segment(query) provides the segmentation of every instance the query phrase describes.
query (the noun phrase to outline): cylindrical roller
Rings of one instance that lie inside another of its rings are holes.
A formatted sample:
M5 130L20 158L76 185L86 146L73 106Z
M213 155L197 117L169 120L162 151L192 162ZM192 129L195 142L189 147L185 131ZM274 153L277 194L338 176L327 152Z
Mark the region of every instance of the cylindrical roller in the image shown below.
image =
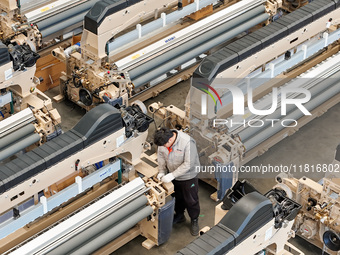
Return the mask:
M125 217L131 213L143 207L147 202L146 196L142 196L130 202L125 206L119 209L108 216L104 218L90 226L80 233L75 235L68 239L63 243L47 254L56 254L54 255L63 254L67 254L74 249L81 246L93 237L99 234L109 226L111 226L120 221Z
M40 139L40 138L39 134L35 133L32 134L21 139L21 140L16 142L16 143L9 146L0 151L0 161L1 161L11 156L29 146L39 141Z
M147 206L142 209L134 212L134 213L129 215L129 216L114 226L110 226L105 230L98 235L93 237L92 239L88 241L70 253L74 255L92 254L92 253L116 238L131 228L135 225L140 221L150 215L153 211L152 206Z
M340 72L339 72L337 73L336 73L331 76L324 79L319 83L310 89L309 90L311 94L312 98L313 98L320 93L330 86L334 84L334 81L339 80L340 80ZM265 128L267 128L272 123L269 121L264 121L264 122L263 126L259 127L248 127L238 133L239 136L243 142L254 136ZM280 119L281 117L281 108L280 108L270 115L265 118L267 119ZM287 114L291 113L296 106L294 105L287 105Z
M244 143L245 146L247 150L248 151L252 149L261 143L282 130L286 127L281 126L281 122L277 122L271 128L271 126L265 129L260 132L254 137L253 137ZM315 98L304 105L307 110L311 111L337 94L340 93L340 87L339 85L336 81L334 85L318 95ZM285 119L292 119L297 120L303 117L303 112L302 114L301 110L297 109L291 113L286 116ZM292 124L287 121L284 125L288 125Z
M268 19L268 14L264 13L252 19L251 18L247 19L242 16L233 20L233 21L238 20L236 27L230 30L230 26L226 26L224 32L222 31L215 36L208 37L206 32L197 44L196 40L190 40L189 42L185 43L187 47L182 50L182 46L184 47L184 44L179 47L178 47L173 50L169 51L170 56L168 56L168 59L163 59L160 61L156 58L149 61L142 65L141 69L137 68L129 72L132 81L136 87L143 85L181 65L193 59L203 53L235 37L235 36ZM134 79L136 76L136 74L141 74L140 76ZM143 66L145 65L149 65L149 67ZM249 15L249 11L247 14ZM166 54L162 54L162 56Z
M61 30L66 27L60 27L59 24L63 21L69 19L82 13L86 13L83 15L87 15L86 14L98 0L93 0L91 1L87 1L82 4L69 8L69 9L57 14L49 16L49 17L43 19L43 20L36 22L40 31L46 28L54 25L59 26L59 30ZM28 21L31 22L35 22L33 21Z
M197 47L207 43L210 44L212 39L216 37L222 35L228 31L238 26L244 22L249 20L263 12L264 14L264 6L258 6L242 15L220 25L190 40L173 49L158 56L145 63L142 64L134 69L130 70L129 74L135 85L136 85L134 79L138 78L139 76L147 74L148 75L150 71L164 64L168 65L170 60L179 58L183 54L185 54L191 51ZM192 59L204 52L203 50L201 53L197 54L191 56L188 60ZM228 40L227 36L222 42ZM208 48L210 49L215 46L212 45ZM182 62L179 64L186 63ZM244 30L240 31L243 32Z
M216 37L222 35L228 31L238 26L244 22L251 19L259 14L264 12L264 6L259 6L235 18L208 31L190 40L171 50L162 54L139 66L129 71L130 78L131 78L136 86L135 80L139 78L139 76L143 75L148 74L148 72L160 66L169 64L170 59L171 60L180 58L182 54L186 54L190 52L197 47L203 44L208 44L212 43L211 40ZM191 57L188 60L192 59L204 52L204 50L198 54L194 55L190 54ZM226 37L222 42L229 40ZM215 46L211 45L208 49L210 49ZM186 62L180 62L177 66L181 64Z
M7 135L2 138L1 137L0 150L21 139L29 134L32 134L35 130L35 128L33 124L29 124L19 129L14 132Z
M65 29L83 21L84 17L88 11L78 14L73 16L67 19L65 19L48 27L46 27L40 30L41 33L43 38L44 38L53 34L57 32Z

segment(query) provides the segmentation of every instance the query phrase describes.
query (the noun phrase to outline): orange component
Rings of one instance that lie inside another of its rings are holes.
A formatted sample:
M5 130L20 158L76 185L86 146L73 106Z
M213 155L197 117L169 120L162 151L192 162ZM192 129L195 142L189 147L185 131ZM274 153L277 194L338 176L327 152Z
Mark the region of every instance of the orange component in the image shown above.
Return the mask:
M80 171L81 172L76 172L63 179L58 182L53 184L46 189L44 191L44 196L47 198L55 194L69 186L75 183L75 178L78 176L82 177L84 176L82 172Z

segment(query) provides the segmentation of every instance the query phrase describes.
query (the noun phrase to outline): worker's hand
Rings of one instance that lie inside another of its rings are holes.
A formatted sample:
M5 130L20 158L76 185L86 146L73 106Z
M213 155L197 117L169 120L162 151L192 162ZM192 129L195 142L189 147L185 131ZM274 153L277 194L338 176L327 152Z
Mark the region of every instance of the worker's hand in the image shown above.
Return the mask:
M161 181L164 183L168 183L175 179L174 175L171 173L170 173L166 175L163 177L162 177Z
M157 178L160 182L161 178L166 174L162 173L158 173Z

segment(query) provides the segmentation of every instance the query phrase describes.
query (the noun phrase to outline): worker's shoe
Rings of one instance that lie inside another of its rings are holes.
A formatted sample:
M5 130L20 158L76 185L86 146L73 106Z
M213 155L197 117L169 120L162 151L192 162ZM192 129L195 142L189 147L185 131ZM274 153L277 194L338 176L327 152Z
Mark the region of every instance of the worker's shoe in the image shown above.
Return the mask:
M186 221L186 219L184 215L185 214L176 214L174 215L173 224L181 223Z
M191 225L190 229L191 235L196 236L199 234L199 231L198 218L194 219L191 220Z

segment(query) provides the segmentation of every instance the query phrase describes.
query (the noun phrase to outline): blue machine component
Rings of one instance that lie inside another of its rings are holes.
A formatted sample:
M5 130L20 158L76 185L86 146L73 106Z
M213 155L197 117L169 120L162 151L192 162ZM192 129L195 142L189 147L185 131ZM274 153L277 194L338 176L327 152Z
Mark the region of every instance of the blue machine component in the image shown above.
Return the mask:
M274 21L275 21L282 17L283 15L283 11L282 10L278 10L277 14L274 15L272 19Z
M217 197L220 201L223 198L227 190L232 187L233 176L233 172L230 170L233 168L234 164L235 163L231 162L228 165L224 166L223 166L219 163L215 161L214 160L213 164L216 168L217 169L222 169L226 171L215 171L215 177L218 183L217 193Z
M162 207L159 209L158 222L158 245L160 245L166 242L169 238L172 230L174 211L175 201L174 197L172 200L167 203Z
M47 136L46 135L46 140L49 141L58 136L62 134L63 133L61 128L58 128L56 127L55 131Z
M103 96L104 101L112 106L114 106L114 107L118 105L119 106L121 106L123 104L123 100L122 97L120 97L116 99L113 100L106 96Z
M101 169L99 168L103 167L104 162L103 161L99 161L101 162L95 163L96 169Z

